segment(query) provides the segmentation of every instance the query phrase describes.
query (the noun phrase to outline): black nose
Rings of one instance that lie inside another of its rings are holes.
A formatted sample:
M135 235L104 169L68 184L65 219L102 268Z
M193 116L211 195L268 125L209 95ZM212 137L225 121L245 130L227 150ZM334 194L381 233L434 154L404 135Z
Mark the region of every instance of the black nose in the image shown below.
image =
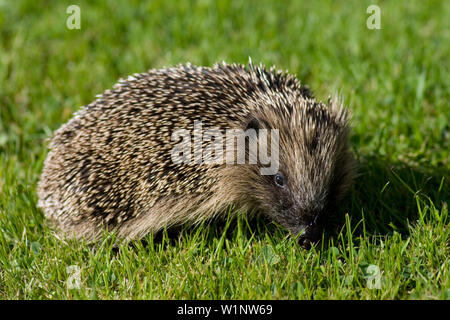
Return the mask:
M311 248L311 246L319 241L321 236L321 230L316 224L312 223L305 228L303 234L299 235L298 241L299 245L307 249Z
M298 244L302 247L306 249L310 249L312 245L312 242L307 238L303 236L300 236L298 240Z

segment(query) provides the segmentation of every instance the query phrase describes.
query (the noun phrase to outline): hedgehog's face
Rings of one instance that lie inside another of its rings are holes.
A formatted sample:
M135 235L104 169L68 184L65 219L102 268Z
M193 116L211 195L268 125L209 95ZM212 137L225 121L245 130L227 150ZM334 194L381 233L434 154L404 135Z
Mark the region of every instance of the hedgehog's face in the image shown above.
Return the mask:
M297 158L296 168L291 165L285 166L280 160L280 171L274 175L266 178L266 186L272 205L267 212L277 222L299 237L299 242L306 247L320 239L324 230L328 227L335 216L338 203L350 186L352 174L349 165L352 165L352 159L348 154L342 158L333 160L334 155L330 155L330 159L326 159L327 165L322 165L325 159L321 159L317 156L306 159L301 157Z
M309 182L304 181L300 182L287 171L281 171L274 175L267 177L267 188L270 194L271 201L272 205L265 210L273 220L286 228L296 236L298 236L299 243L306 246L320 239L322 233L327 225L327 221L334 213L334 200L332 194L336 191L331 191L329 187L318 185L312 188L301 188L301 182L305 187Z
M279 170L276 174L260 177L262 192L264 199L258 199L263 211L267 213L274 221L280 224L299 237L299 242L306 247L320 239L324 231L334 216L339 201L347 191L352 182L353 172L353 158L348 147L348 127L337 124L322 126L317 125L306 127L303 123L299 126L297 121L280 124L279 161Z

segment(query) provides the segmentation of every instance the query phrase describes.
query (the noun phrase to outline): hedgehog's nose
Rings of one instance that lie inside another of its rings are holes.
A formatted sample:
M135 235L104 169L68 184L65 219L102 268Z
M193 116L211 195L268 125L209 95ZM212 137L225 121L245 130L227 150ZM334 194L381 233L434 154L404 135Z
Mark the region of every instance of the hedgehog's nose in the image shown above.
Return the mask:
M311 221L306 225L302 226L300 230L301 235L299 236L298 241L299 245L305 248L305 249L309 249L310 248L312 244L316 243L320 238L321 233L315 221Z
M305 249L310 249L313 242L312 243L310 239L303 236L300 236L298 240L298 244Z
M298 244L304 248L306 249L310 249L312 245L318 242L320 238L320 233L318 232L310 232L302 235L298 238Z

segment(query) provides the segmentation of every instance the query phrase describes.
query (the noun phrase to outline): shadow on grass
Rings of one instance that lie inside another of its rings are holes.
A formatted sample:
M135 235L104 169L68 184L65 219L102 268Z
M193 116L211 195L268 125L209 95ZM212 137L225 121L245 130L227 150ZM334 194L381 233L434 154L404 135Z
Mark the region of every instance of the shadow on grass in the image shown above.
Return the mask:
M448 169L444 167L434 167L416 164L408 164L404 162L391 163L380 157L371 156L362 158L358 161L358 175L353 189L349 196L342 204L343 212L348 212L351 218L352 225L364 219L364 226L367 234L389 235L395 231L404 235L409 233L408 225L419 219L418 201L423 204L434 205L439 211L448 199ZM356 234L362 232L362 225L356 229Z

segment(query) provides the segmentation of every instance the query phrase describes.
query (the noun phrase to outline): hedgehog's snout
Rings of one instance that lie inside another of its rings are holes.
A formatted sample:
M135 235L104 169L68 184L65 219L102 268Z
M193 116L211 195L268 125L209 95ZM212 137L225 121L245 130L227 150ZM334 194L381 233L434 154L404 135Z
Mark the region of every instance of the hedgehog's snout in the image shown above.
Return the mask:
M298 244L307 249L309 249L310 248L312 244L316 243L320 240L322 232L321 228L320 228L313 224L312 224L303 228L302 232L298 238Z
M322 236L323 228L319 214L317 214L304 220L302 224L292 230L291 230L297 238L298 244L305 248L308 249L312 246L311 245L318 242Z
M285 227L298 241L301 246L308 248L314 243L318 242L321 238L324 231L327 226L327 219L331 214L327 205L327 199L315 198L312 200L305 200L305 198L282 189L283 193L278 193L279 203L275 210L270 210L275 213L272 217L275 221Z

